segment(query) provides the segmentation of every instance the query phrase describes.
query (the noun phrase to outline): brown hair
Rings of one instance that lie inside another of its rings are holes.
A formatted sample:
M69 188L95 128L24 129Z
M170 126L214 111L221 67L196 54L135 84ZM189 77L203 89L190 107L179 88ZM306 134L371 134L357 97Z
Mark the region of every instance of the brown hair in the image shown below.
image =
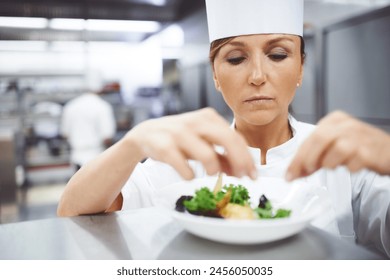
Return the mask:
M229 37L227 38L219 39L214 41L210 44L209 59L212 66L213 66L214 62L215 59L220 49L225 45L235 38L236 37ZM306 56L305 49L305 42L302 36L298 36L300 37L301 45L301 50L300 48L301 55L301 57L302 65L305 61Z

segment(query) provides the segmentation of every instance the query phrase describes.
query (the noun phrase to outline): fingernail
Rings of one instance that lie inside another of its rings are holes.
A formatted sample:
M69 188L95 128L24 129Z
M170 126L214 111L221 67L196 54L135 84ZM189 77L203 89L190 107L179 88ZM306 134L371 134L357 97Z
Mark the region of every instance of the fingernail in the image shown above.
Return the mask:
M236 176L234 177L240 178L244 177L246 175L244 171L239 171L233 175Z
M292 172L288 171L285 176L285 179L290 182L291 181L294 179L294 176Z

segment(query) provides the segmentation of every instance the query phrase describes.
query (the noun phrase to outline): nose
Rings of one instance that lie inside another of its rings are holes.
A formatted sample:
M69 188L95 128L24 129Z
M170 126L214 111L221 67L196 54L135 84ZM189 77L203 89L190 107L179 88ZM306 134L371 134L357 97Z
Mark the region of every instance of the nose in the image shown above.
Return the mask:
M253 60L250 67L251 67L249 76L249 80L248 82L252 85L259 86L263 84L266 80L266 75L264 67L264 63L262 62L260 58Z

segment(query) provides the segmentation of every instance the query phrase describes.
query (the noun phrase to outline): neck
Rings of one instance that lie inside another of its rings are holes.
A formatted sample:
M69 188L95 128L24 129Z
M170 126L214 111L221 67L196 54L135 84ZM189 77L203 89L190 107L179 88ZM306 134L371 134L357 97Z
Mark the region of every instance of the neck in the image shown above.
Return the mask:
M292 138L292 130L290 126L287 117L279 121L275 120L271 123L263 125L255 125L240 121L236 121L236 130L242 134L245 138L247 142L248 146L261 149L261 164L266 164L266 154L268 150L272 148L280 145L286 142Z

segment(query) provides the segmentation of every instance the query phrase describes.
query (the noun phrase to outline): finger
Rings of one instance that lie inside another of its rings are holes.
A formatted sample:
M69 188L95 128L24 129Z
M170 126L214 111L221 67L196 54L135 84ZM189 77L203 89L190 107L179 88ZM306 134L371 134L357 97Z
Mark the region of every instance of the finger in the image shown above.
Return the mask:
M321 165L323 167L333 169L340 165L343 165L348 161L355 155L357 151L354 145L350 141L342 139L339 139L332 144L334 145L330 145L328 149L325 151Z
M188 158L201 162L206 171L208 175L213 175L221 171L221 165L219 159L218 154L215 149L211 144L200 138L195 135L187 133L182 133L180 136L179 147L186 156Z
M233 176L241 177L248 174L252 179L256 178L256 168L252 158L248 150L246 142L243 137L233 130L225 119L218 114L214 109L207 108L194 112L188 113L184 115L186 125L197 135L213 146L219 146L223 147L225 153L225 157L228 161L230 170Z
M231 167L228 160L224 155L218 154L219 161L221 166L221 171L230 176L233 176L232 168ZM256 178L251 178L254 179Z
M147 143L144 143L144 149L148 157L149 157L155 160L164 162L170 165L185 179L189 180L194 178L194 173L192 169L189 165L186 157L180 149L179 150L174 141L172 141L171 136L165 136L160 135L159 141L154 141L152 138L152 144L147 146Z
M348 168L351 173L356 172L364 168L366 166L360 160L355 157L351 157L351 158L346 161L345 161L344 165Z
M164 157L160 160L172 166L184 179L189 180L193 179L194 177L194 173L188 162L187 158L180 152L177 150L172 150L169 152L169 156L165 157Z
M328 136L323 136L322 131L317 130L302 143L290 164L287 170L286 175L286 180L290 181L302 177L307 176L313 173L319 169L322 156L324 152L327 148L332 142L332 138Z
M371 151L365 148L361 148L353 154L350 158L345 161L344 165L352 172L356 172L364 168L369 168L370 166Z
M290 163L287 169L286 173L285 178L287 181L291 181L305 176L304 163L303 165L304 160L304 156L305 152L300 150L299 149L296 155L295 155L293 159Z
M308 176L317 170L312 168L311 172L307 171L307 170L304 163L305 161L306 149L302 149L302 151L298 151L297 153L289 165L286 172L285 178L287 181L291 181L299 178Z
M207 132L200 131L203 138L209 142L224 148L224 158L226 158L230 167L231 171L234 176L241 177L245 175L254 176L255 165L253 159L248 150L248 148L244 138L228 126L215 126Z

